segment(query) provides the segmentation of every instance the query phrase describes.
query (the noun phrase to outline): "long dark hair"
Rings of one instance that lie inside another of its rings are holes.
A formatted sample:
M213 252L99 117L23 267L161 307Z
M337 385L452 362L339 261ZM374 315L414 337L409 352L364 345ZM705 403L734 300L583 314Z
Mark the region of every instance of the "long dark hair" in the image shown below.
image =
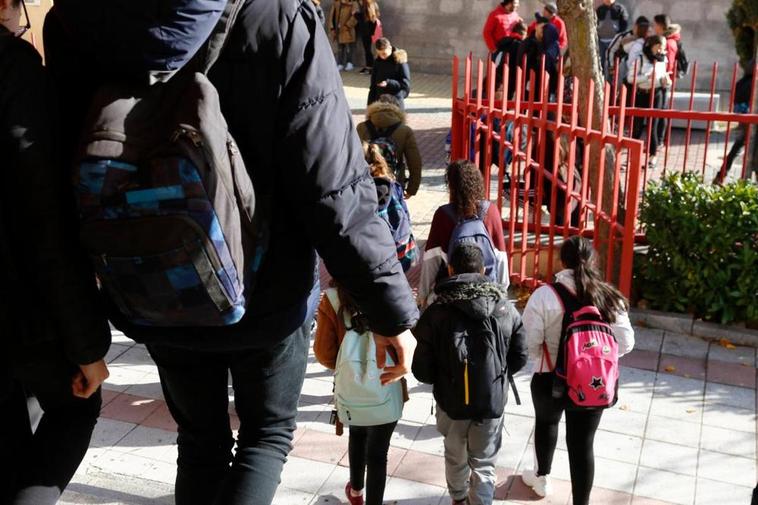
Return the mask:
M593 305L598 308L604 320L610 323L615 323L617 313L628 310L628 302L618 289L602 280L596 265L596 256L592 244L589 240L579 236L572 236L562 244L560 258L565 267L573 270L576 287L576 293L579 300L583 305Z
M479 214L481 201L484 197L484 183L482 175L477 166L466 160L458 160L449 164L446 173L446 180L449 190L450 196L450 200L460 217L465 218L473 217Z

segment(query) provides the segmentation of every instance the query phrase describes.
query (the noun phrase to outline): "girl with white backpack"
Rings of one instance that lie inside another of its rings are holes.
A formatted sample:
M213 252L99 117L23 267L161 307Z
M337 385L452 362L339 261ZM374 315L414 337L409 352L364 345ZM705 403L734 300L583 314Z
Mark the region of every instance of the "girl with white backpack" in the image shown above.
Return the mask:
M402 414L403 402L408 399L405 381L382 385L380 378L382 371L377 365L376 347L366 319L351 296L335 282L333 287L327 290L318 308L316 336L314 342L314 352L317 360L324 366L335 371L335 406L337 413L337 434L342 435L342 424L349 427L349 442L348 451L350 471L350 479L345 488L345 493L350 505L364 505L364 493L366 505L382 505L387 469L387 457L391 436ZM392 356L386 355L386 365L393 366Z

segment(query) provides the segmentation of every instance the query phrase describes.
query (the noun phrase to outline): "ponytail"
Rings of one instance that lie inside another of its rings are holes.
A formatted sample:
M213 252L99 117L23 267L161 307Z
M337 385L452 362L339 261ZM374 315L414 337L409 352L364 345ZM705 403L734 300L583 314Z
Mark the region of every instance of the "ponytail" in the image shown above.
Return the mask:
M618 289L603 280L596 266L596 255L590 241L579 236L574 236L566 240L561 248L560 254L561 260L565 267L573 270L577 297L582 305L592 305L598 308L604 320L610 323L615 323L617 313L628 310L628 302Z
M369 167L372 177L381 177L395 181L395 177L382 153L381 148L376 144L364 142L363 145L364 155Z

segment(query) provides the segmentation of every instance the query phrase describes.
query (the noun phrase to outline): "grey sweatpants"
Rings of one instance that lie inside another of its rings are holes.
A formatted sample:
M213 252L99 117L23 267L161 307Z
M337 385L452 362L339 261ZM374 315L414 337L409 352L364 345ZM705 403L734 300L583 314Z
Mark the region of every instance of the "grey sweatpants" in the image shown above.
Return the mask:
M447 486L452 499L456 501L468 498L470 505L491 505L493 501L496 481L495 468L496 459L502 443L503 417L477 422L469 420L452 420L437 405L436 414L438 431L444 436L445 458L445 467Z

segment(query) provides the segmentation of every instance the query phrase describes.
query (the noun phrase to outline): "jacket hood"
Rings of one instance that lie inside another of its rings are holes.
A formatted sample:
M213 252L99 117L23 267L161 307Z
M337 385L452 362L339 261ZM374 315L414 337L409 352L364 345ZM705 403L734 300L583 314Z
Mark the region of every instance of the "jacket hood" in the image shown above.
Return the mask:
M675 40L681 40L681 25L677 24L672 24L664 31L664 35L667 39L671 38Z
M397 64L404 64L408 62L408 56L406 51L401 49L394 49L393 52L393 56Z
M447 279L439 283L435 289L435 293L437 296L436 303L451 305L466 314L470 317L479 320L492 316L498 310L502 310L503 305L508 303L507 292L499 285L491 282L486 276L479 274L461 274Z
M72 37L86 53L94 53L94 58L102 68L115 71L167 71L179 69L190 60L210 35L224 11L226 0L158 0L146 3L127 0L57 0L53 11L60 17L61 23L71 31Z
M406 120L405 113L398 107L393 104L380 102L377 101L368 106L366 115L366 119L380 129L386 128L399 122L405 124Z

